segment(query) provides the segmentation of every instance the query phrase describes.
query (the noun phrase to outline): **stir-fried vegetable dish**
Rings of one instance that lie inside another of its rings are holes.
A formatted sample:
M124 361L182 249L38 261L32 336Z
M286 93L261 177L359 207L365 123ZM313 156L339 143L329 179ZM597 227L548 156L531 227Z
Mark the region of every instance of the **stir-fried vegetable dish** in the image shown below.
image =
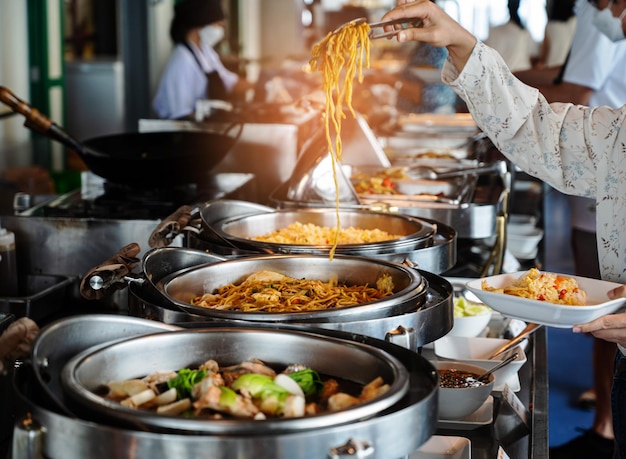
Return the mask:
M139 379L109 382L106 386L105 398L119 402L122 406L155 411L160 414L188 416L195 416L210 419L235 418L251 418L257 420L272 418L292 418L337 411L365 402L385 393L390 388L379 376L365 386L328 377L323 377L315 370L302 365L292 364L278 371L259 360L253 359L238 364L221 368L215 360L209 360L196 368L186 368L173 372L158 372Z

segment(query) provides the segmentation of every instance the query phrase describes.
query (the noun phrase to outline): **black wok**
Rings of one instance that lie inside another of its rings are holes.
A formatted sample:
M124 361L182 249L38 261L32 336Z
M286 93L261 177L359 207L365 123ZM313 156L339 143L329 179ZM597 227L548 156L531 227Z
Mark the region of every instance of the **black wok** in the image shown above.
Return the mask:
M90 139L81 143L37 110L18 98L7 88L0 86L0 101L26 117L25 126L40 134L55 140L76 151L89 169L95 174L111 182L143 188L158 186L173 186L194 183L200 184L207 178L207 174L221 161L232 148L241 132L242 125L231 125L222 133L195 131L132 133L116 134Z

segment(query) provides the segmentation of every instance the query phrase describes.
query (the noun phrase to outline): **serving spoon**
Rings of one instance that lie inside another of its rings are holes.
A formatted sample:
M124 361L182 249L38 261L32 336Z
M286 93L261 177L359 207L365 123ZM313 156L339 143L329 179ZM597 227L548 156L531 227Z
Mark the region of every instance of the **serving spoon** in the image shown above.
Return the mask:
M496 371L509 364L513 361L518 357L518 353L514 353L506 358L489 370L479 376L475 379L471 377L466 378L467 381L472 383L477 382L484 382L485 378L486 378L490 375Z

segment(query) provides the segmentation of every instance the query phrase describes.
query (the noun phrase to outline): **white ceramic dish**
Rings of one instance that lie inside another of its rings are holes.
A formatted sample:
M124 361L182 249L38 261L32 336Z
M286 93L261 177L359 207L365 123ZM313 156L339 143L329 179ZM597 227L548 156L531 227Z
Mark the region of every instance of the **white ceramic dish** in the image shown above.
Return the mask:
M538 246L544 235L544 231L539 228L529 228L523 229L517 228L513 225L508 225L507 244L507 248L515 257L523 259L532 258L532 254L536 254Z
M471 414L463 418L456 420L439 420L437 425L440 429L463 430L471 430L493 423L493 412L494 398L490 395L479 409Z
M479 299L496 311L508 317L555 327L566 328L591 321L604 315L614 313L624 308L626 302L624 298L609 300L606 292L622 284L577 276L563 274L563 276L574 278L587 295L587 304L583 306L572 306L555 304L499 293L482 290L481 284L484 279L491 287L500 288L510 285L528 271L522 271L513 273L502 274L481 279L476 279L466 283L466 288L476 295Z
M491 360L488 359L489 355L498 349L509 340L504 339L476 337L462 337L446 335L434 342L434 354L439 360L458 361L481 367L486 371L491 369L502 360L517 351L518 357L511 363L496 371L494 375L496 379L495 386L501 386L519 372L519 369L526 363L527 359L524 349L519 345Z
M461 387L446 387L440 386L438 393L438 419L455 420L464 418L470 415L480 408L491 394L495 383L495 379L494 375L489 375L484 384ZM481 367L467 362L457 361L440 360L431 362L439 371L450 370L457 372L468 372L473 374L477 377L484 372Z
M475 337L483 334L491 318L491 312L487 312L482 314L470 316L454 317L453 328L448 333L449 336Z
M409 459L471 459L471 442L468 438L455 436L445 436L433 435L416 451L409 456Z

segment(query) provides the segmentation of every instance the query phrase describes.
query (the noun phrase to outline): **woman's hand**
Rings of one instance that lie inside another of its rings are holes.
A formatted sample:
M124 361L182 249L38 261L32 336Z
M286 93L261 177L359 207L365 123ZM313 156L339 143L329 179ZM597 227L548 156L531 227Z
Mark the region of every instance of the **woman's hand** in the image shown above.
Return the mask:
M595 337L607 341L616 343L626 347L626 311L625 313L611 314L603 316L593 321L583 324L573 326L573 333L590 333ZM626 285L623 285L608 292L609 299L626 298Z
M422 27L404 29L397 34L398 42L415 41L425 42L437 47L446 47L453 62L459 71L463 69L477 42L476 38L453 19L434 3L429 0L398 0L398 6L386 13L380 20L384 21L405 18L420 18L423 23ZM384 30L389 31L393 30L393 26L387 26Z

